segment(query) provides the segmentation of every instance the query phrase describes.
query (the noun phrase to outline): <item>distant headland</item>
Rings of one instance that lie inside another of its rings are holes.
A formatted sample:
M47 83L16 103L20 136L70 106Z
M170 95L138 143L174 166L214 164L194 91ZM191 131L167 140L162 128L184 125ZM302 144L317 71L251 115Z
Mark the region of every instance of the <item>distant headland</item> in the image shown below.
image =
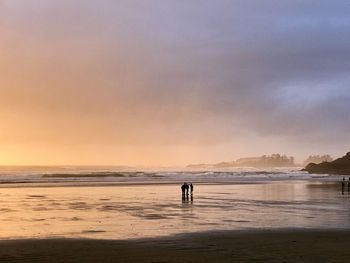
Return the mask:
M333 161L329 162L326 161L318 164L314 163L311 163L306 166L303 170L309 172L309 173L322 174L327 174L346 175L350 175L350 153L349 151L346 155Z
M311 155L305 160L304 160L302 164L295 163L295 159L293 156L289 156L282 154L276 153L278 154L264 155L257 157L250 157L240 158L236 160L232 161L215 163L216 164L191 164L187 166L187 168L198 169L218 169L223 168L246 167L262 168L295 167L304 167L311 163L318 164L324 162L329 162L333 160L329 154L321 155Z
M222 168L245 167L255 167L259 168L268 167L292 167L296 166L294 161L294 157L290 157L285 155L277 154L270 155L265 155L258 157L251 157L241 158L234 161L226 162L221 162L214 164L191 164L186 167L190 168Z

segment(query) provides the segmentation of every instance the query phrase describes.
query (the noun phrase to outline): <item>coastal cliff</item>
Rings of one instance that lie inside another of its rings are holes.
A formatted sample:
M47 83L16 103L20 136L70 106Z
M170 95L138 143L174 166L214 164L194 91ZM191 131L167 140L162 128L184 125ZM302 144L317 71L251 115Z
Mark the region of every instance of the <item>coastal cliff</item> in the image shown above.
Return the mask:
M322 174L329 174L346 175L350 175L350 153L349 151L346 155L331 162L323 162L319 164L311 163L306 166L303 170L309 172L309 173Z

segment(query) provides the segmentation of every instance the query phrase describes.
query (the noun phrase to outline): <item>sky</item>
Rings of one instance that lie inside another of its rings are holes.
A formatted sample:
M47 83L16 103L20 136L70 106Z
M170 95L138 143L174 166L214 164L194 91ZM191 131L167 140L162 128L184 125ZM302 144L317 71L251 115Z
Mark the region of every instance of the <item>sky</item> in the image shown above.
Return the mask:
M340 157L350 150L350 1L296 0L167 0L0 0L0 165L120 165L167 166L228 161L245 156L279 153L295 156L300 162L310 154L330 154L334 157Z

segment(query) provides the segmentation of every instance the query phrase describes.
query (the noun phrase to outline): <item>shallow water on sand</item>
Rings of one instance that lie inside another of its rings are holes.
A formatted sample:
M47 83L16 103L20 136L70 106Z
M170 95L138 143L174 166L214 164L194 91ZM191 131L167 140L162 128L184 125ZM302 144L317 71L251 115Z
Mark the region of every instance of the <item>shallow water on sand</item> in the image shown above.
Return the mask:
M343 196L339 188L339 183L298 181L285 181L257 184L215 185L195 185L194 196L182 199L179 185L152 185L77 187L38 187L4 188L0 189L0 239L17 238L78 237L114 239L122 239L160 236L172 234L212 230L226 230L293 228L350 228L350 195L346 192Z

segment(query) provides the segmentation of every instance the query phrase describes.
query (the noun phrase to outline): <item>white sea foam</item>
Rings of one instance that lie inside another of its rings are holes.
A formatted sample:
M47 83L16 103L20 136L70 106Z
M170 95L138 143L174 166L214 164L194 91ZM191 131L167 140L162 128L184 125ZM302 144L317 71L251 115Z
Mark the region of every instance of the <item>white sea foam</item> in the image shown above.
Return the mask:
M311 180L315 179L320 180L337 180L341 176L325 175L314 175L301 171L301 168L275 168L265 169L243 168L208 170L197 170L181 168L141 168L119 167L0 167L0 187L14 186L37 185L67 185L71 184L75 185L94 184L140 184L138 183L146 184L191 182L198 183L215 183L219 184L242 183L250 183L285 180Z

